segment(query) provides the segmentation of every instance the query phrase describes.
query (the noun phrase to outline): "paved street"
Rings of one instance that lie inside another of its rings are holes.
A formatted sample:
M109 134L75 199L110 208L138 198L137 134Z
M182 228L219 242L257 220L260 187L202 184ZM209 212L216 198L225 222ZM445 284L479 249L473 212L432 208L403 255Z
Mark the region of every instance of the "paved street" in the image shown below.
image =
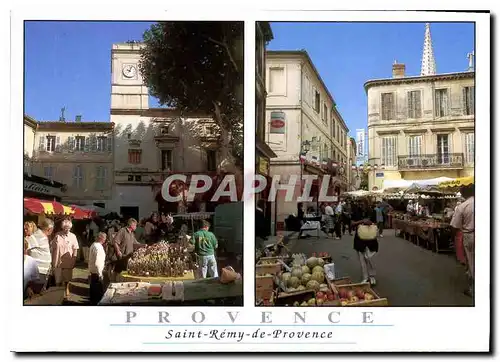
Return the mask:
M473 306L473 300L463 294L466 284L464 273L464 267L457 262L453 255L437 254L419 247L401 238L395 237L393 230L386 230L384 238L380 239L380 246L379 253L373 258L377 274L377 285L374 289L382 296L388 298L390 306ZM306 239L291 239L288 245L291 253L304 253L308 256L314 252L329 252L336 266L336 272L339 277L350 276L354 282L359 282L361 278L361 272L357 255L352 246L352 236L346 235L340 240L310 237Z

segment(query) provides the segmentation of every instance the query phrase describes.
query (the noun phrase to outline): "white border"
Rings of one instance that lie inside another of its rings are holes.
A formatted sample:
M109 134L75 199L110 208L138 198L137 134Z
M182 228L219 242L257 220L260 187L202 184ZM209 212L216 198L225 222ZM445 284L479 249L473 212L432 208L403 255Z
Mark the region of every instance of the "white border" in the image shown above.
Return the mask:
M181 351L324 351L487 351L489 347L489 267L489 213L483 212L478 220L476 258L476 308L383 308L368 311L376 313L376 323L395 325L391 327L370 328L338 327L333 329L339 341L356 341L357 345L309 344L223 344L212 341L203 345L174 345L155 347L139 343L144 337L160 339L163 333L158 333L159 328L141 328L141 334L109 326L110 323L123 323L125 308L59 307L22 307L19 287L22 277L16 271L21 270L20 245L14 241L20 238L22 208L21 203L21 163L9 163L10 185L19 185L18 192L6 192L9 217L14 227L6 228L7 257L5 270L9 270L6 290L9 306L9 349L20 351L55 350L64 351ZM12 82L10 90L12 95L10 125L10 148L15 142L21 155L22 138L19 132L23 111L22 96L23 60L23 19L73 19L198 20L246 20L245 67L245 173L254 171L254 79L254 25L248 23L257 20L318 21L405 21L476 21L476 62L477 76L476 139L477 169L482 173L476 179L477 189L476 210L489 210L490 170L489 115L489 37L489 14L389 12L299 12L257 11L250 5L238 5L239 9L235 10L226 5L223 12L212 4L196 4L196 15L192 13L193 5L187 2L163 13L149 6L146 10L138 9L135 1L131 12L124 12L125 6L95 9L97 2L87 1L86 6L77 9L49 8L42 4L34 4L12 13L12 39L11 50ZM293 309L254 308L254 299L254 245L253 241L254 199L245 203L245 308L230 308L234 313L240 311L239 321L249 324L259 324L262 311L272 311L273 325L293 323ZM308 322L320 325L326 324L327 309L307 308ZM206 308L207 319L218 324L228 320L225 308ZM199 308L170 308L170 312L182 323L191 323L190 314ZM342 309L342 323L359 323L360 313L368 309ZM148 323L154 323L156 308L149 308L144 312L140 308L141 318ZM36 338L26 338L28 331L36 331ZM65 329L63 325L67 320L74 331ZM266 9L286 7L264 4ZM425 4L427 9L435 8L440 4ZM311 8L310 4L301 4L300 9ZM364 9L374 8L370 3ZM160 9L167 7L158 2Z

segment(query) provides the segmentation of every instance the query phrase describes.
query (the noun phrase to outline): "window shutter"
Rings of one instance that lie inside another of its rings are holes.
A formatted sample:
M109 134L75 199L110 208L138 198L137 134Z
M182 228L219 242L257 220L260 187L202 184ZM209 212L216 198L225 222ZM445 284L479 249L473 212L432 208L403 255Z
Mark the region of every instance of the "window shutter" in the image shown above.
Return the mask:
M415 118L421 118L422 116L421 97L422 92L421 91L417 91L415 94L416 98L414 108L415 106L415 114L416 112Z
M108 169L107 167L103 167L103 177L102 175L103 181L103 189L107 188L108 182Z
M462 108L464 116L469 114L468 101L468 96L467 92L468 88L467 87L463 87L462 90Z
M107 150L108 152L112 152L113 148L113 138L112 136L108 136L107 139Z
M68 150L70 151L74 151L75 145L75 138L72 136L71 135L68 139Z
M90 140L87 136L85 139L85 143L84 150L85 152L89 152L90 150Z
M407 95L407 112L408 118L415 118L413 117L412 108L412 92L408 92Z
M475 94L475 88L476 87L472 86L470 87L469 88L469 100L470 114L473 115L475 114Z
M55 146L55 151L57 152L61 152L61 150L60 137L58 136L56 137Z
M443 106L444 112L443 116L449 115L448 114L448 92L446 89L443 93Z
M46 150L45 147L45 136L40 136L39 139L39 149L40 151L44 151Z
M90 138L90 148L91 152L96 152L97 148L97 137L94 135L92 135L88 138Z

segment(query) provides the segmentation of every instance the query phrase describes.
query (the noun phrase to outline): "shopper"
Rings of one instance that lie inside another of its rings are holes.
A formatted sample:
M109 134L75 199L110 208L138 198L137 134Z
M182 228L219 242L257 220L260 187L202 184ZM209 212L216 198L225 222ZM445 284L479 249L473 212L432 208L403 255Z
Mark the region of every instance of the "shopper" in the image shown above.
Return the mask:
M190 239L190 243L194 246L194 250L198 257L199 271L201 277L206 278L207 276L216 278L218 275L217 263L215 255L215 251L218 247L218 243L217 239L213 233L209 231L210 225L209 221L203 220L202 225L200 230L194 233L193 237Z
M379 201L376 206L374 210L376 215L376 220L379 236L379 237L383 238L384 224L384 210L382 205Z
M335 220L335 216L334 211L331 205L330 204L326 204L325 209L325 228L327 236L327 237L331 234L332 238L334 236Z
M40 222L40 227L33 235L35 238L36 244L29 245L28 254L37 261L38 265L39 272L41 276L43 281L45 282L50 269L51 261L50 244L49 239L53 233L54 227L54 222L50 219L46 218Z
M111 242L112 246L113 246L114 256L113 260L115 261L114 272L112 279L113 283L116 280L117 275L127 269L128 258L133 254L134 250L134 245L142 245L136 241L134 232L137 226L137 221L131 217L127 222L127 225L119 230L115 237Z
M351 201L349 200L345 202L344 203L343 207L342 222L342 234L345 235L347 229L349 235L352 235L351 224L351 214L352 210L351 209Z
M73 274L73 270L75 266L78 254L79 246L75 234L70 231L73 225L70 219L63 219L61 225L61 231L56 234L51 246L52 264L56 285L62 285L67 287L68 283L72 280Z
M265 242L268 238L269 234L267 224L267 220L265 216L265 200L260 198L257 202L257 206L255 212L255 245L256 249L263 250L265 246Z
M38 265L35 259L28 255L28 242L24 238L24 260L23 283L23 299L31 298L41 289L40 287L42 284L38 269Z
M375 225L376 219L375 212L365 204L360 205L358 204L353 208L352 219L352 225L354 229L354 241L353 246L357 253L359 258L362 274L362 282L368 282L372 285L376 285L375 270L372 260L373 256L378 252L379 248L377 237L377 231ZM360 236L360 227L363 227L362 232Z
M100 232L91 246L89 252L88 271L89 269L89 297L91 305L97 305L101 299L104 293L103 278L103 273L105 265L106 254L103 246L106 241L106 233Z
M343 206L341 202L338 202L335 208L334 213L334 224L335 238L336 240L340 240L342 235L342 220Z
M450 225L455 229L461 231L463 236L463 243L468 270L469 282L469 287L464 293L469 296L473 297L474 293L475 263L475 241L474 198L475 194L473 185L462 187L460 192L465 199L465 201L456 208Z

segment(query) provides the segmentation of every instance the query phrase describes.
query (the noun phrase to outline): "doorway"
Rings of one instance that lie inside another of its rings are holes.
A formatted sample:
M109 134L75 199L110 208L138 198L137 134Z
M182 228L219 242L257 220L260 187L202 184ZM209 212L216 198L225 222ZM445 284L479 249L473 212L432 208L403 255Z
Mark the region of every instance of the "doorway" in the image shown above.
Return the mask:
M139 207L137 206L124 206L120 207L120 213L125 220L128 220L129 218L133 218L136 220L140 219L139 218Z

